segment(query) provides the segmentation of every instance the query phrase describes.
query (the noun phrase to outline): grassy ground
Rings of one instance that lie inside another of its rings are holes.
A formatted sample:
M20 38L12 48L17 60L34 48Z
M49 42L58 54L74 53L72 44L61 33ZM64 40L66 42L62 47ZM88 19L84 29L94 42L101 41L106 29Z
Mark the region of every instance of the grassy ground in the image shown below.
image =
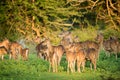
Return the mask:
M102 51L100 57L99 61L97 63L97 69L96 71L90 70L89 66L89 62L87 62L86 66L85 71L81 73L76 73L78 72L68 74L66 71L67 65L67 63L64 56L61 63L61 66L59 67L59 71L58 73L48 72L48 64L49 66L48 62L40 59L37 59L36 54L30 54L30 57L28 61L16 60L18 61L12 60L8 60L8 56L5 57L7 58L3 61L0 60L0 80L120 80L120 55L118 59L119 60L115 60L115 56L113 54L110 58L106 57L105 56L104 51Z

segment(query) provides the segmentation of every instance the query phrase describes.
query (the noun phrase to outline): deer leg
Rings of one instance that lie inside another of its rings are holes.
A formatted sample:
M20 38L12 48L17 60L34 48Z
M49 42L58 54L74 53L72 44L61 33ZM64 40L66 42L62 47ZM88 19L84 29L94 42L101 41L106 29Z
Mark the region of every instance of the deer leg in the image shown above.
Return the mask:
M80 66L81 62L79 61L77 61L77 68L78 72L82 72L80 70Z
M54 58L52 62L53 72L56 72L56 67L55 60Z
M75 61L73 61L73 72L75 72Z
M85 62L86 61L82 62L82 73L84 70L85 66Z
M41 55L39 51L37 54L37 58L41 58Z
M70 62L70 69L72 73L73 71L73 64L74 63Z
M4 55L2 55L2 61L4 59Z
M72 61L71 64L71 72L75 72L75 61Z
M92 69L92 62L91 60L90 65L91 71Z
M58 62L57 57L55 62L56 66L56 72L58 72Z
M96 62L95 60L94 67L95 72L96 70Z
M60 63L60 58L58 56L57 64L59 67Z
M9 55L9 59L13 58L12 57L11 52Z
M70 62L68 60L67 72L69 73L70 66Z
M49 58L49 73L51 70L51 66L52 64Z
M11 58L15 60L15 55L14 51L12 51L11 56Z
M58 72L58 66L57 61L55 62L56 72Z
M92 64L94 65L94 69L96 72L96 60L95 60L93 62L92 60Z
M52 62L52 67L54 73L55 71L55 64L53 60Z

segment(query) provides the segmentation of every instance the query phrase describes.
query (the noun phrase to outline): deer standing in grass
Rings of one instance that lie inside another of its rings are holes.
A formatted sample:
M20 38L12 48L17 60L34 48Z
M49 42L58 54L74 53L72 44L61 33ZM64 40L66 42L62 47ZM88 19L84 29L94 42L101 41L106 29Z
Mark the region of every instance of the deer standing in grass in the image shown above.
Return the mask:
M18 59L22 53L22 45L16 42L12 42L10 45L10 60L11 58L14 59Z
M52 68L53 72L57 72L59 70L57 69L59 64L60 64L61 59L64 52L64 49L62 45L58 45L58 46L52 46L51 43L49 39L44 40L41 44L42 47L43 47L42 49L43 49L42 51L44 55L46 55L46 57L49 62L49 72L51 71L51 68ZM44 51L43 50L44 50Z
M109 53L109 57L111 53L115 54L116 58L117 61L117 56L120 51L120 47L119 49L120 45L118 44L120 44L119 40L117 38L111 37L107 40L104 40L103 43L104 50L107 51L106 54L107 56Z

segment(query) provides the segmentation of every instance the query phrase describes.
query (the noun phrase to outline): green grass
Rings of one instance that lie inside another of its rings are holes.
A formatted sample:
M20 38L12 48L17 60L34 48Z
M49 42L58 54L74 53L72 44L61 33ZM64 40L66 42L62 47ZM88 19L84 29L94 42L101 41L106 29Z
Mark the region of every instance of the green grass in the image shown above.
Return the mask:
M48 72L48 67L49 63L48 62L37 58L36 55L37 54L30 54L30 57L28 61L16 60L18 61L12 60L8 60L8 57L6 56L4 61L1 61L0 59L0 80L120 80L120 55L118 59L119 60L115 60L115 56L113 54L111 57L107 57L105 56L105 52L103 51L101 51L100 58L98 62L97 60L97 69L96 71L90 70L89 66L89 62L87 62L85 69L85 71L81 73L76 72L74 73L69 73L69 74L66 72L67 68L67 63L65 59L65 56L62 58L61 65L59 68L59 72L58 73Z

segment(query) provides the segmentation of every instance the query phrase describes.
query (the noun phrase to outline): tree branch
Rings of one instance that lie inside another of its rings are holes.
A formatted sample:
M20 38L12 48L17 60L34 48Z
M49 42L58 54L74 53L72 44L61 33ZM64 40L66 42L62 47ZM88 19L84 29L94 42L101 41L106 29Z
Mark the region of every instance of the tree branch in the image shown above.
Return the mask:
M24 35L26 34L25 30L23 30L19 28L15 29Z
M111 1L113 0L109 0L109 1L111 8L114 8L112 9L117 10L116 7L115 8Z

